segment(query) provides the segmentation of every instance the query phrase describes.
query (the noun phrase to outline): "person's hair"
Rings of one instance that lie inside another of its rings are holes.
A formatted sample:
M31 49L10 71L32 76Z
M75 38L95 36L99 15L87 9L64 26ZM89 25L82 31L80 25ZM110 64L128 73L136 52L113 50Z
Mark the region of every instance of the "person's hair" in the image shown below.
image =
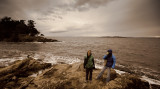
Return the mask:
M91 53L92 55L91 50L89 50L88 49L87 53L87 57L88 59L91 55ZM90 55L89 57L88 53L90 51Z

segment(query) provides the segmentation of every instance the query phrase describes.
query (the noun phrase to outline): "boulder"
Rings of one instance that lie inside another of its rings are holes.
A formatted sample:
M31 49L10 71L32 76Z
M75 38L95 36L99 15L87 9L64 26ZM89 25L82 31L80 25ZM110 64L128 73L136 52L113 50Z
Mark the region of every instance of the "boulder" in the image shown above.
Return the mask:
M108 83L107 86L104 87L107 87L109 89L149 89L149 87L150 87L148 82L144 81L142 81L139 77L135 75L129 74L125 73L127 74L124 74L116 78Z

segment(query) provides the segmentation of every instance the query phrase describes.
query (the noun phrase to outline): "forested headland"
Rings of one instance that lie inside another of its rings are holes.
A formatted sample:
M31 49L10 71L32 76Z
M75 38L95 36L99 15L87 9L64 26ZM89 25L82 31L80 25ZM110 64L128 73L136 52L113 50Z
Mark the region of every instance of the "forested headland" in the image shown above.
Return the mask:
M9 42L54 42L58 40L53 39L49 39L45 38L43 34L40 33L35 26L35 21L31 20L25 21L27 20L14 20L10 17L4 17L0 19L0 41Z

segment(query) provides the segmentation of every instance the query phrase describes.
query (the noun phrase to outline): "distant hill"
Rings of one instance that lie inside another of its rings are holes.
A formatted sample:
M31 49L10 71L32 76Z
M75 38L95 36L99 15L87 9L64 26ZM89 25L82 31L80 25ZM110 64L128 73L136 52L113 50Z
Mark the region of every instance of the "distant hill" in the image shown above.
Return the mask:
M102 36L102 38L126 38L128 37L116 36Z
M101 36L101 38L160 38L160 36L156 36L144 37L129 37L117 36Z

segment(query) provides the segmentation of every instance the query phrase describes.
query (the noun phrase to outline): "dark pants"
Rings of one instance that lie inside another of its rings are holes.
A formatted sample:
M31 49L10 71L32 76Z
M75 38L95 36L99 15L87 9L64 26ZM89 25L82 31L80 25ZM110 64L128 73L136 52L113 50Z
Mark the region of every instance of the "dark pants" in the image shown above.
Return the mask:
M88 74L89 76L89 80L92 80L92 75L93 69L91 68L86 68L86 80L88 80Z

